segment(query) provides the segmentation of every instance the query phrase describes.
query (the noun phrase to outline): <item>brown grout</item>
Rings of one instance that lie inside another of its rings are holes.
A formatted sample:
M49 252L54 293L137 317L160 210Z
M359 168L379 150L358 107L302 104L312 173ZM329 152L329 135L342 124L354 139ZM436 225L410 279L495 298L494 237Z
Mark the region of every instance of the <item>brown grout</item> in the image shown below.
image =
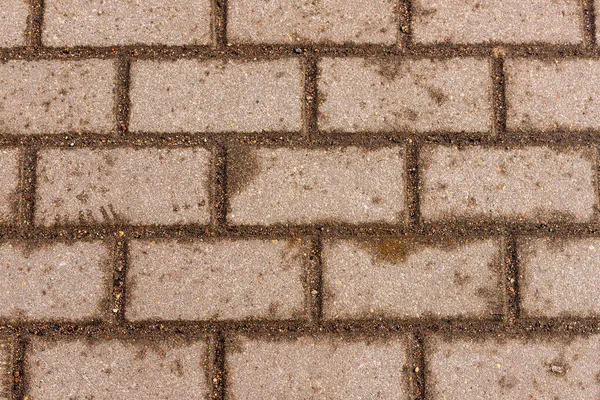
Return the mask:
M505 274L503 275L506 300L506 309L504 317L505 322L510 325L514 324L520 316L521 306L520 302L519 281L519 271L516 233L512 233L507 236L506 241L504 259L504 266Z
M412 29L411 25L412 21L412 9L411 0L398 0L397 9L399 26L398 29L398 45L401 49L408 50L412 45Z
M216 150L214 151L213 172L210 179L212 183L211 185L213 189L211 195L210 201L211 215L211 225L216 232L222 232L226 230L227 224L228 201L227 190L227 148L225 144L218 144Z
M35 193L36 179L37 151L35 148L27 148L22 151L21 156L20 175L18 192L18 196L19 201L17 213L19 231L22 237L26 237L30 235L35 228L34 220L35 214Z
M405 166L406 192L405 196L406 200L406 221L408 231L418 233L421 229L420 202L419 149L418 144L413 141L409 141L406 148Z
M125 314L127 287L126 286L126 277L128 265L128 251L129 243L123 231L117 231L115 240L113 246L113 274L112 279L113 283L112 288L112 297L110 313L114 316L116 322L119 324L125 323Z
M323 309L323 266L322 261L323 239L318 229L317 233L311 237L311 246L309 256L309 261L308 270L306 276L307 288L306 292L307 300L307 309L310 315L310 321L315 327L319 327L322 323Z
M118 57L116 62L117 76L117 80L115 88L116 92L116 99L115 104L116 108L115 112L116 116L116 132L123 134L128 133L130 114L130 88L131 58L127 52L122 52Z
M226 345L225 335L221 331L217 331L210 336L207 350L209 359L207 371L207 377L209 381L210 393L210 400L223 400L227 397L225 396L226 384L226 363L225 359Z
M26 24L25 41L27 47L34 51L42 47L42 32L44 8L44 0L29 0L30 10L30 14L28 15Z
M214 49L221 51L227 47L227 0L212 0L212 26Z
M597 42L596 35L596 28L595 13L594 0L582 0L583 10L583 18L584 46L588 49L592 51L596 49Z
M319 137L318 118L318 64L319 60L317 54L308 54L305 60L304 85L303 108L303 127L304 125L303 133L306 140L310 141L311 137L316 139Z
M15 338L12 359L12 374L11 378L12 382L12 400L21 400L25 399L26 391L27 387L26 383L25 364L25 359L27 347L27 341L24 337L23 332L18 332Z
M502 54L497 54L492 57L492 107L493 111L492 132L493 137L500 142L504 138L506 130L506 117L507 113L506 96L506 87L505 89L506 82L504 72L504 60ZM501 53L501 50L497 50L497 53Z
M410 391L414 400L427 400L426 394L425 375L426 368L425 351L425 341L423 333L418 330L414 330L409 336L409 360L408 364L409 368L408 374Z

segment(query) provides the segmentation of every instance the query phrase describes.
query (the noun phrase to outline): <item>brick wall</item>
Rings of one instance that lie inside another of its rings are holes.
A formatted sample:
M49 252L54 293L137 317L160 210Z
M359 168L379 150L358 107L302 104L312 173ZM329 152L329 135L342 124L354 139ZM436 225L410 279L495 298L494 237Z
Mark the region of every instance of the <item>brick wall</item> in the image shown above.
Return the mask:
M0 400L166 398L257 399L261 398L516 399L527 397L598 398L600 311L597 147L600 143L600 60L594 11L600 4L591 0L411 0L271 0L147 0L141 1L3 0L0 19Z

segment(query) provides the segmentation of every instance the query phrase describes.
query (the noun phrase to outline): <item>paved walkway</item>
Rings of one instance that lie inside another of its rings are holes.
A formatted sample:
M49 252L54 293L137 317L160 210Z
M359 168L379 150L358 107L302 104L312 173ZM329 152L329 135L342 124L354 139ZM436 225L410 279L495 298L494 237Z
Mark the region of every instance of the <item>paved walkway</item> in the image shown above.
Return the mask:
M180 0L2 0L0 14L0 400L215 399L394 399L435 400L600 399L600 239L597 149L600 142L600 61L594 9L600 9L598 0Z

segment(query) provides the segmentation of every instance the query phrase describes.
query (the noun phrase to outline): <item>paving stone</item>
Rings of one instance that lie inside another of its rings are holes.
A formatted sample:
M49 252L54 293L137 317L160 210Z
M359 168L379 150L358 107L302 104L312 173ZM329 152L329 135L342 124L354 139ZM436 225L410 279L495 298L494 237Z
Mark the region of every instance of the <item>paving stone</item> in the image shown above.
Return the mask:
M442 146L429 146L422 150L422 172L421 215L426 220L436 220L454 218L488 218L520 221L524 220L537 221L562 220L584 222L593 219L596 205L595 182L595 153L588 148L556 150L543 146L508 149L473 146L460 149Z
M302 317L305 313L304 274L310 251L305 240L299 238L286 240L230 240L182 242L164 241L133 241L130 246L130 266L128 272L128 296L126 315L129 320L157 319L178 320L236 319L251 318L286 319Z
M0 102L0 134L51 134L67 132L75 132L110 133L116 124L113 113L114 103L114 93L115 69L113 61L89 59L84 61L62 61L50 60L28 61L15 60L0 64Z
M19 178L19 151L11 149L2 149L0 152L0 176L0 224L5 224L14 222L17 202L17 193Z
M101 46L142 44L175 45L194 45L211 44L211 12L209 0L135 0L119 1L89 0L84 2L76 0L46 0L45 5L43 43L48 46Z
M11 342L5 338L0 339L0 400L12 400L12 390L13 377L12 360L13 346Z
M229 391L230 399L273 399L277 398L350 400L355 399L399 399L408 400L407 378L405 374L406 366L406 345L404 339L391 339L387 341L351 342L335 339L299 338L279 341L263 341L240 339L231 346L231 351L227 353Z
M472 340L464 339L452 341L437 340L430 344L429 371L427 381L429 385L428 395L432 400L451 399L474 399L481 400L504 399L508 400L527 399L597 399L600 394L600 384L598 380L600 343L598 335L587 337L579 337L562 340L556 339L551 341L510 339L498 340L491 338L484 340Z
M228 220L234 224L251 224L264 225L280 223L303 224L332 221L351 223L384 222L394 223L401 220L404 207L404 197L403 148L393 147L370 150L353 147L342 148L336 147L323 149L295 149L281 148L237 149L229 153L227 184L230 196Z
M29 5L27 0L3 0L2 5L0 8L0 32L3 32L0 36L0 47L4 47L21 46L25 44L25 37L27 28L26 24L30 9Z
M58 399L87 399L102 400L125 399L163 399L167 400L182 399L199 399L208 398L208 387L204 368L206 347L203 342L178 342L173 339L155 339L148 341L136 339L126 341L99 339L95 341L88 341L81 339L54 342L50 340L36 337L32 339L31 349L26 358L26 364L28 380L27 397L33 400Z
M440 131L485 132L491 128L491 72L489 60L471 58L440 60L419 59L415 60L400 59L326 58L320 63L319 96L319 127L326 132L393 131L404 130L420 132Z
M45 242L28 244L12 241L1 243L0 249L0 318L23 321L34 320L62 320L75 321L96 319L106 317L109 309L107 305L112 286L112 272L110 264L110 253L105 244L98 242L77 242L73 243Z
M302 124L303 79L299 59L280 59L271 61L207 61L203 60L153 61L137 61L132 66L130 129L134 131L169 132L221 132L300 131Z
M449 0L415 0L412 4L411 24L414 42L432 44L442 42L469 44L490 42L511 43L529 43L574 44L581 43L583 39L581 20L582 9L579 0L530 0L526 1L516 0L465 0L461 1Z
M367 2L363 0L325 0L321 1L303 0L298 1L280 0L267 1L253 0L233 0L228 2L227 35L230 42L285 43L304 43L317 42L394 44L397 39L399 27L395 10L396 2L389 0L374 0Z
M346 240L327 240L324 245L322 260L323 264L324 296L323 312L325 318L418 317L427 316L446 317L459 316L472 316L489 318L502 312L503 298L501 275L502 266L501 241L492 239L461 243L447 243L437 242L432 245L411 242L396 238L378 238L369 240L354 239Z
M172 224L191 223L208 223L210 219L208 200L209 187L208 176L212 156L209 151L199 148L155 149L120 148L104 150L92 149L60 150L50 149L39 152L36 201L36 223L46 226L57 224L90 223Z
M590 316L596 316L600 314L600 280L598 273L600 266L600 240L596 238L575 238L571 239L549 238L533 238L521 240L519 248L519 261L520 271L519 286L522 304L521 309L523 314L533 316L556 317L565 315Z
M589 83L600 80L600 62L590 59L550 61L517 59L505 61L507 115L507 128L511 130L540 131L573 131L600 128L600 120L596 117L600 112L600 88Z

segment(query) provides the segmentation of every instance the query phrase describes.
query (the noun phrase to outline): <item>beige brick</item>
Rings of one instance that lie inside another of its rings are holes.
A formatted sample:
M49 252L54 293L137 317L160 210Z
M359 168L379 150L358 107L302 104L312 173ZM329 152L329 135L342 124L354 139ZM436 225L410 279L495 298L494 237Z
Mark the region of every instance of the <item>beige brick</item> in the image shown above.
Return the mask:
M545 146L516 148L512 149L481 147L454 148L441 146L429 146L422 151L422 174L421 213L426 221L456 218L495 218L516 221L534 221L565 220L583 222L593 220L596 204L595 173L595 154L590 148L555 150Z
M309 255L309 249L306 242L300 239L274 240L227 240L183 242L161 241L133 241L130 247L130 266L128 272L128 296L126 315L129 320L152 319L182 320L235 319L253 318L286 319L302 317L305 313L304 304L304 277Z
M125 398L133 400L158 399L172 400L179 399L202 399L208 397L208 384L204 368L206 347L203 342L196 341L182 342L176 338L144 340L132 338L126 341L101 339L92 341L77 339L53 341L37 337L32 339L31 347L26 359L26 370L28 378L26 397L33 400L78 399L111 400L119 398Z
M354 147L336 148L312 149L269 148L238 150L230 153L228 183L230 202L229 222L236 224L252 224L265 225L279 223L304 224L333 221L351 223L385 222L395 223L401 220L404 206L403 148L393 147L370 150Z
M0 244L0 318L23 321L32 320L64 320L73 321L97 319L107 317L109 312L108 303L112 288L112 272L110 262L110 253L105 244L97 242L54 243L50 242L27 243L11 241Z
M389 0L323 0L318 2L309 0L290 1L286 0L262 1L258 0L233 0L228 2L228 12L227 31L229 42L300 43L315 42L393 44L397 38L399 28L395 10L396 2Z
M159 61L136 61L132 67L131 100L131 131L170 132L223 132L300 131L302 124L302 97L303 79L299 59L280 59L272 61L221 61L183 60L163 62Z
M86 132L107 134L111 132L116 124L114 114L114 94L115 70L114 63L109 60L88 59L84 61L64 61L50 60L28 61L14 60L0 64L0 134L54 134L68 132Z
M228 377L230 399L273 399L277 398L350 400L359 399L397 399L408 400L407 376L405 377L407 349L404 339L374 340L368 342L350 342L334 339L319 339L305 338L277 341L259 341L240 338L236 341L234 349L227 353Z
M326 58L320 63L319 96L319 125L322 130L329 132L393 131L405 130L419 132L446 131L469 132L485 132L491 128L491 73L489 60L470 58L441 60L415 59Z
M504 43L529 43L574 44L581 43L583 39L583 31L581 21L582 9L579 0L527 0L464 0L460 1L448 0L415 0L412 4L412 23L413 41L420 43L432 44L442 42L466 44L495 42Z
M0 169L3 173L0 173L0 225L9 224L14 222L16 216L15 213L18 200L17 190L19 181L19 162L20 152L12 149L0 149Z
M177 224L186 223L208 223L210 218L208 200L211 153L206 150L199 148L155 149L118 148L105 150L93 149L61 150L54 149L41 151L38 160L38 185L36 195L36 223L43 225L87 223Z
M46 0L44 6L44 20L43 43L48 46L100 46L146 44L153 45L203 45L210 44L211 38L210 22L211 18L210 0L165 0L122 1L88 0L83 2L75 0Z
M469 242L424 244L396 238L376 238L368 240L355 239L345 240L327 240L324 245L323 255L324 305L324 318L422 317L427 316L443 317L470 316L489 318L502 312L503 294L501 275L501 241L492 239Z
M597 355L600 350L599 336L595 336L564 339L541 340L537 339L527 340L514 339L496 340L492 338L485 340L477 339L473 340L463 339L452 341L437 340L429 344L429 356L428 395L433 400L450 399L479 399L483 400L502 399L510 400L525 399L596 399L600 392L597 375L600 368L600 362Z
M519 286L522 304L522 314L530 316L557 317L562 315L595 316L600 314L600 278L598 273L600 265L600 240L596 238L574 238L570 239L552 238L532 238L521 240L519 248L519 266L520 275Z
M0 31L2 34L0 37L0 47L4 47L21 46L25 44L26 29L27 18L29 14L29 5L27 0L3 0L2 5L0 8Z
M538 60L512 59L505 62L507 114L507 128L513 130L538 131L574 131L600 128L600 120L596 117L600 112L600 88L590 82L600 81L600 62L592 59L552 60Z

